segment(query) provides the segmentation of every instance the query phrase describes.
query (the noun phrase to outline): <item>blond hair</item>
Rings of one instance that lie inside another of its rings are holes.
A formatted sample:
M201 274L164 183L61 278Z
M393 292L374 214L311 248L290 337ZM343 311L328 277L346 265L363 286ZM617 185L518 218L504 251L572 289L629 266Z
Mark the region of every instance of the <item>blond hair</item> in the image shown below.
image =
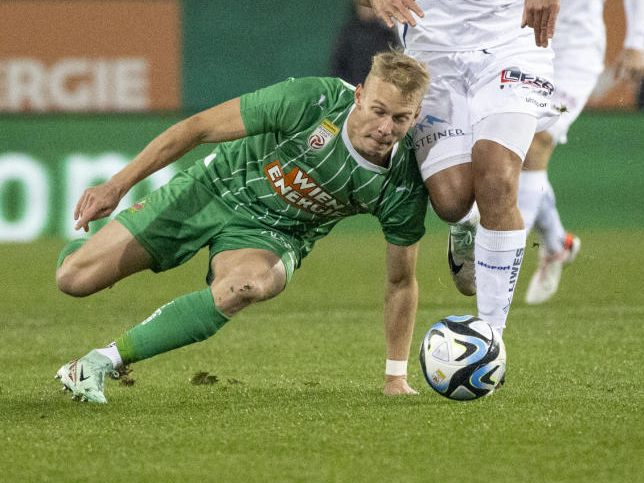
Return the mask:
M428 87L430 76L425 66L413 58L399 51L392 50L375 55L372 60L372 66L365 82L365 85L371 76L374 76L397 87L400 90L404 97L420 101Z

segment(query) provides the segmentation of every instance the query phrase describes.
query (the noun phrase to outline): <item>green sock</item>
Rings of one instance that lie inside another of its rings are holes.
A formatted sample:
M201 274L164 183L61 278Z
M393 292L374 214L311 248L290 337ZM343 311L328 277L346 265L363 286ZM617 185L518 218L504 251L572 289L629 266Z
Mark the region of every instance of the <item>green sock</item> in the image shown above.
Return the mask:
M230 319L215 306L210 289L203 289L180 297L156 310L150 317L127 331L115 342L124 364L135 362L196 342L202 341L210 337Z
M60 267L65 259L65 258L76 251L87 242L88 238L82 238L80 239L76 239L69 242L64 246L60 253L58 257L57 264L57 268L61 268Z

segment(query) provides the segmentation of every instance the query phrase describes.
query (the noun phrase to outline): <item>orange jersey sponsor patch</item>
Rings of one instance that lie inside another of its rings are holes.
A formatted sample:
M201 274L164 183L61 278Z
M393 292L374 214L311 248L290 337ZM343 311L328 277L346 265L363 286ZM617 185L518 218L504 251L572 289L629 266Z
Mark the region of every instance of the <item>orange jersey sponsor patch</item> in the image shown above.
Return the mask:
M299 209L323 216L341 216L346 214L346 205L341 203L324 189L309 175L297 167L285 174L279 160L275 160L264 167L264 172L274 191L289 204Z

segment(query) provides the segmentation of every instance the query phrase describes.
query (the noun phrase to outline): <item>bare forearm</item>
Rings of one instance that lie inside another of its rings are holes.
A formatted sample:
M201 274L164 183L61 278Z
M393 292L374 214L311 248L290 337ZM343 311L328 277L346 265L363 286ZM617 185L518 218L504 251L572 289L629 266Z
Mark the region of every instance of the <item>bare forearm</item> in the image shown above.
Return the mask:
M408 360L413 333L418 300L418 287L416 279L412 279L398 283L387 282L387 286L384 311L385 317L385 336L387 348L387 359L396 360Z
M388 242L387 249L387 269L386 290L384 311L386 348L385 384L383 392L387 395L418 394L406 382L407 367L416 314L418 298L418 286L415 274L415 270L418 251L418 243L408 246L399 246Z
M201 134L191 126L192 122L190 118L171 126L152 141L122 170L113 176L110 182L115 185L122 195L138 182L165 167L180 158L186 153L195 148L201 141Z
M246 133L240 110L240 98L236 98L194 115L189 118L174 125L162 133L146 146L141 153L136 156L132 162L105 183L86 189L77 203L74 211L75 227L89 232L89 222L110 215L127 192L138 182L175 161L199 144L209 142L217 143L245 137Z
M125 168L114 176L110 181L122 195L136 183L180 158L201 143L216 143L228 141L244 137L246 133L240 110L240 98L235 98L194 115L174 125L165 131L147 145L143 151Z

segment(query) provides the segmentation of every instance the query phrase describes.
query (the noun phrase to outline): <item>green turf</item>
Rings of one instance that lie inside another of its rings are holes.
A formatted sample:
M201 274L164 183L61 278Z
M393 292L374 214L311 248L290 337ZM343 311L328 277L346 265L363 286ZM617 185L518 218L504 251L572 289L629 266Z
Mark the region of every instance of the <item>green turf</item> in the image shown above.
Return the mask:
M176 295L201 287L205 260L202 256L174 272L160 275L141 274L89 299L74 299L56 293L52 272L60 242L47 240L30 245L0 245L2 296L0 300L0 458L3 481L271 481L412 482L642 481L644 450L642 352L644 310L641 269L644 264L643 232L582 231L583 249L576 264L565 273L562 290L550 304L532 309L521 302L537 250L530 248L505 338L509 357L508 384L496 395L475 402L457 403L434 394L421 378L415 350L430 322L450 313L475 313L474 302L455 293L444 260L445 230L437 230L423 240L419 271L421 303L413 344L410 381L421 393L415 397L389 398L381 395L384 348L381 316L384 245L378 234L339 234L322 241L282 296L242 313L211 340L135 365L131 388L110 383L107 388L108 406L73 403L51 378L61 363L111 339ZM220 379L213 385L194 386L188 380L196 371L206 371Z

